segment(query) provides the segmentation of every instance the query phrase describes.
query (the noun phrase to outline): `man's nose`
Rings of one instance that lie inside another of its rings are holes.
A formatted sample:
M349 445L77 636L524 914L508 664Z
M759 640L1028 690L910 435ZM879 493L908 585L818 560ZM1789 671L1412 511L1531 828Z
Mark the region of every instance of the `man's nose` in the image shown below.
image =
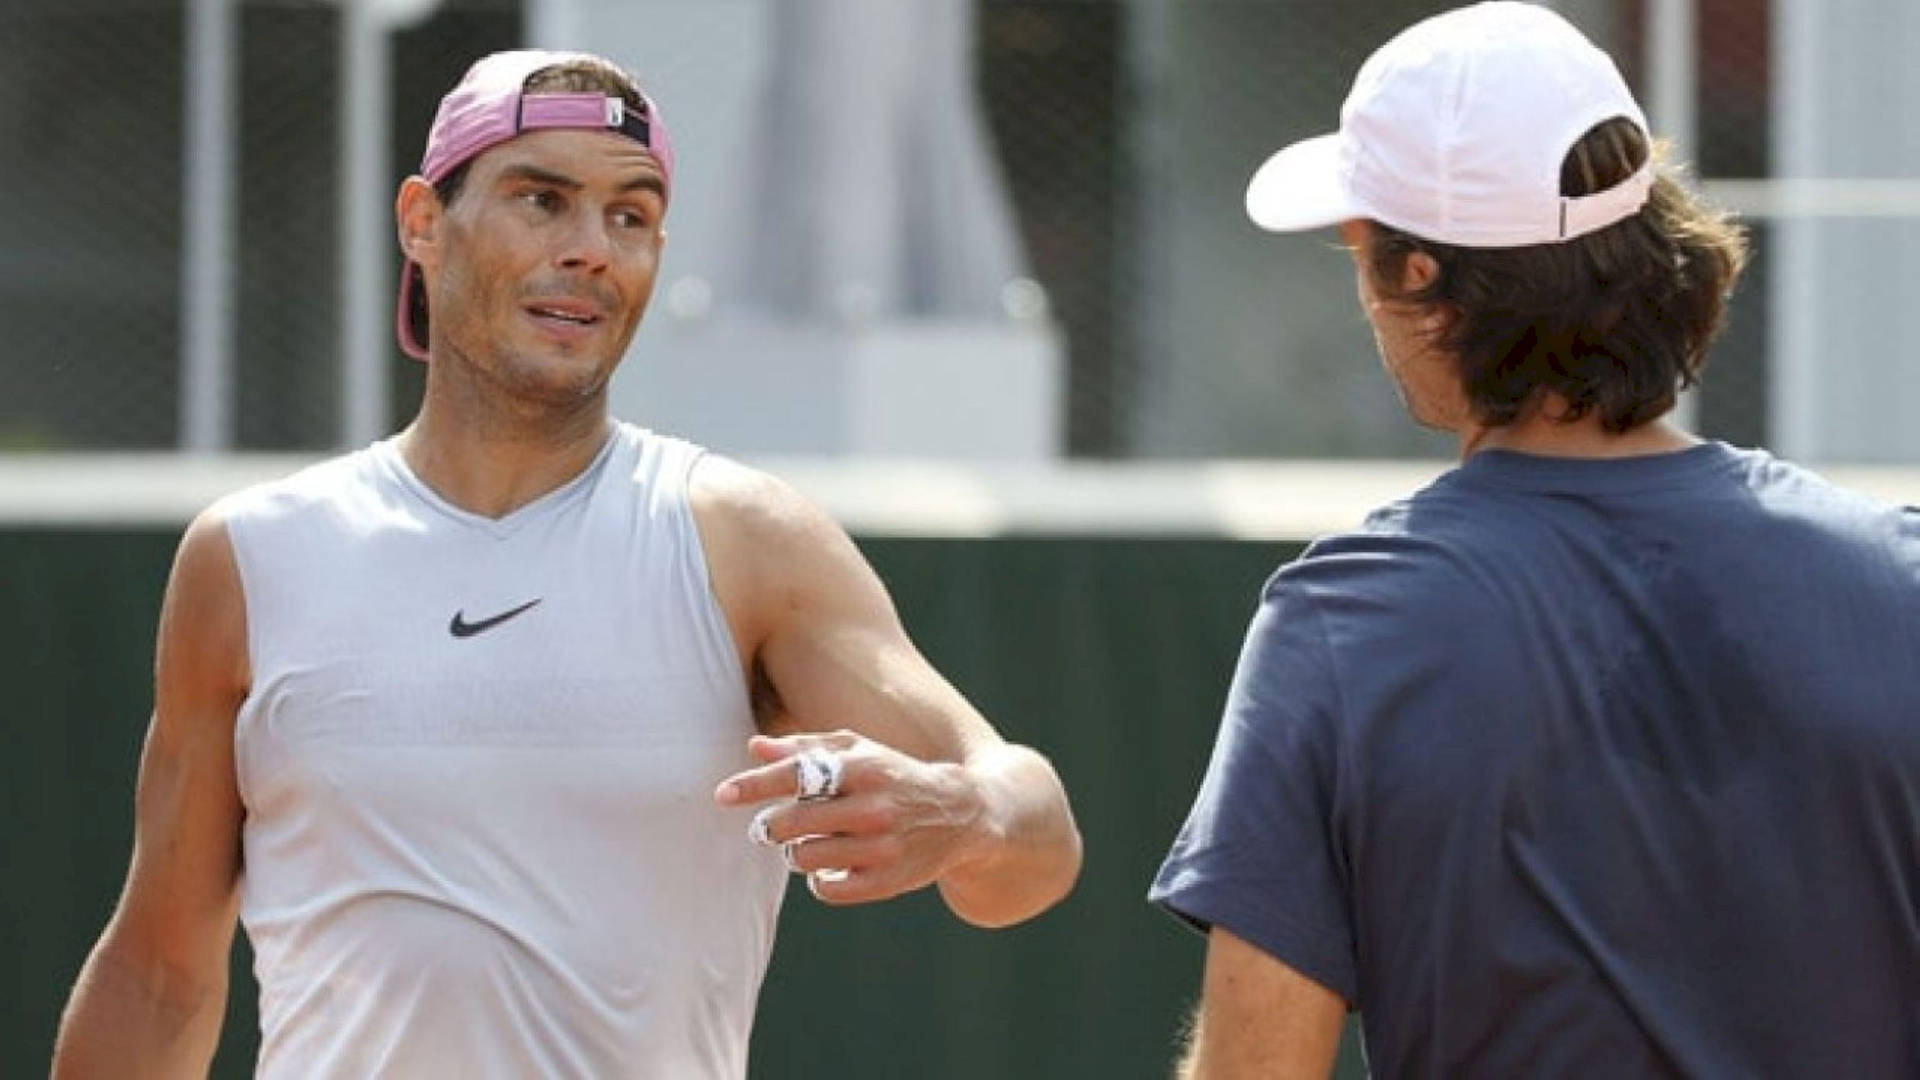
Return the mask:
M560 266L570 269L598 270L604 268L611 260L612 240L607 222L601 214L584 212L574 216L563 240L563 245L556 260Z

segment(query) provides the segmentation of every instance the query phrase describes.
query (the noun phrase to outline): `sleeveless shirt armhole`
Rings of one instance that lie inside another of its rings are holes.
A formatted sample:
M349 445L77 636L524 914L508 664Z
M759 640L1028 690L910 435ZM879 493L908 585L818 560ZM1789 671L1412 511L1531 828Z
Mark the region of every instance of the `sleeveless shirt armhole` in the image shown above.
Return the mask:
M240 589L246 641L248 680L247 694L235 711L230 738L234 745L234 781L243 806L256 806L255 782L251 774L248 755L242 752L241 739L261 670L261 644L264 619L258 605L259 591L249 584L260 581L262 572L255 562L246 537L251 525L247 514L256 507L260 496L257 489L249 489L223 496L212 505L225 529Z
M224 528L233 558L241 594L243 616L246 624L247 662L250 682L259 669L261 613L256 610L256 591L249 583L259 581L259 569L254 564L243 536L250 526L245 519L249 497L257 498L252 491L243 491L225 496L215 502L210 509L216 513Z
M674 470L661 470L661 475L671 475L677 489L672 494L677 519L675 527L686 555L688 572L700 595L699 609L704 622L702 635L714 676L744 696L745 690L740 670L740 648L715 588L703 538L692 505L693 473L710 451L693 443L674 440L669 445L677 444L684 459Z

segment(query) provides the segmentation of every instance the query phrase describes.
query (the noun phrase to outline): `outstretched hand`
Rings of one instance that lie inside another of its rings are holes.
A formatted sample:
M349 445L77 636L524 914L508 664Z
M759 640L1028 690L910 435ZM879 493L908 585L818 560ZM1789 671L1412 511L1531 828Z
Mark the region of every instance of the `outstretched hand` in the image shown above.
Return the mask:
M929 885L969 859L989 830L987 806L964 765L924 762L850 731L777 737L753 736L748 753L763 764L725 778L715 790L715 801L723 806L744 806L785 799L762 808L749 833L758 842L782 846L789 866L806 876L813 895L830 905L881 901ZM795 759L808 750L823 750L838 756L841 766L837 795L801 801L801 777Z

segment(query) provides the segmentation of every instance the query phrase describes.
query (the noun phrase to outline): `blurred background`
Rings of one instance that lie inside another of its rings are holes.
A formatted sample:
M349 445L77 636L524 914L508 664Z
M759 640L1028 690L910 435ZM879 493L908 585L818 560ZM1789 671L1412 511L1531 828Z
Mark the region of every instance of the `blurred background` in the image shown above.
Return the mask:
M219 493L395 431L418 405L422 371L393 345L393 188L416 165L436 100L480 53L520 45L592 48L636 71L670 122L678 156L666 259L650 313L615 384L615 411L781 472L841 517L883 573L920 645L1005 731L1052 754L1075 796L1090 847L1086 879L1070 902L1031 926L989 938L951 925L927 899L831 915L794 894L756 1031L755 1076L1163 1076L1199 973L1200 944L1140 899L1198 781L1242 626L1262 578L1303 544L1444 469L1451 445L1410 425L1377 363L1333 237L1264 237L1240 213L1244 181L1273 148L1331 128L1354 71L1373 46L1442 2L1328 0L6 0L0 32L0 672L13 692L3 790L8 814L0 1075L43 1069L60 1002L112 903L124 867L158 596L180 524ZM1920 498L1920 357L1909 346L1920 267L1920 125L1920 8L1906 0L1566 0L1553 4L1613 53L1677 160L1751 227L1757 253L1703 386L1682 404L1685 421L1705 436L1772 448L1900 502ZM242 943L220 1075L246 1075L255 1033Z

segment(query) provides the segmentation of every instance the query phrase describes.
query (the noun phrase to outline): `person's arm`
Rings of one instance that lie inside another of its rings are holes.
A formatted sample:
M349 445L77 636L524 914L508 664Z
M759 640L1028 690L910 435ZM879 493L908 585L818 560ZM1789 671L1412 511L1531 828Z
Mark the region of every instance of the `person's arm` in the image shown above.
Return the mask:
M1270 578L1248 629L1204 779L1148 897L1208 937L1202 998L1180 1075L1184 1080L1235 1080L1242 1077L1327 1077L1349 1002L1358 1002L1358 968L1341 804L1343 761L1342 706L1324 615L1313 599L1319 565L1310 556Z
M1332 1071L1347 1008L1339 995L1217 925L1210 931L1201 1002L1195 1017L1188 1052L1177 1073L1178 1080L1293 1080L1297 1078L1325 1079Z
M1078 875L1082 848L1064 790L1050 764L1034 750L1008 743L913 647L879 579L845 533L820 510L780 482L722 459L708 458L696 470L694 504L716 591L731 622L755 695L762 732L749 749L764 765L723 780L715 795L725 805L746 805L796 794L795 770L786 760L810 746L831 749L845 762L839 798L782 807L767 818L769 838L776 843L792 841L791 858L823 902L842 904L881 900L934 883L955 915L978 926L1004 926L1032 917L1066 895Z
M136 798L134 847L128 877L114 913L79 974L58 1034L52 1071L55 1079L204 1076L212 1059L225 1009L229 956L237 912L242 806L238 796L232 743L234 719L249 682L245 613L239 578L224 525L209 513L189 527L176 558L160 618L156 660L155 710L143 750Z

